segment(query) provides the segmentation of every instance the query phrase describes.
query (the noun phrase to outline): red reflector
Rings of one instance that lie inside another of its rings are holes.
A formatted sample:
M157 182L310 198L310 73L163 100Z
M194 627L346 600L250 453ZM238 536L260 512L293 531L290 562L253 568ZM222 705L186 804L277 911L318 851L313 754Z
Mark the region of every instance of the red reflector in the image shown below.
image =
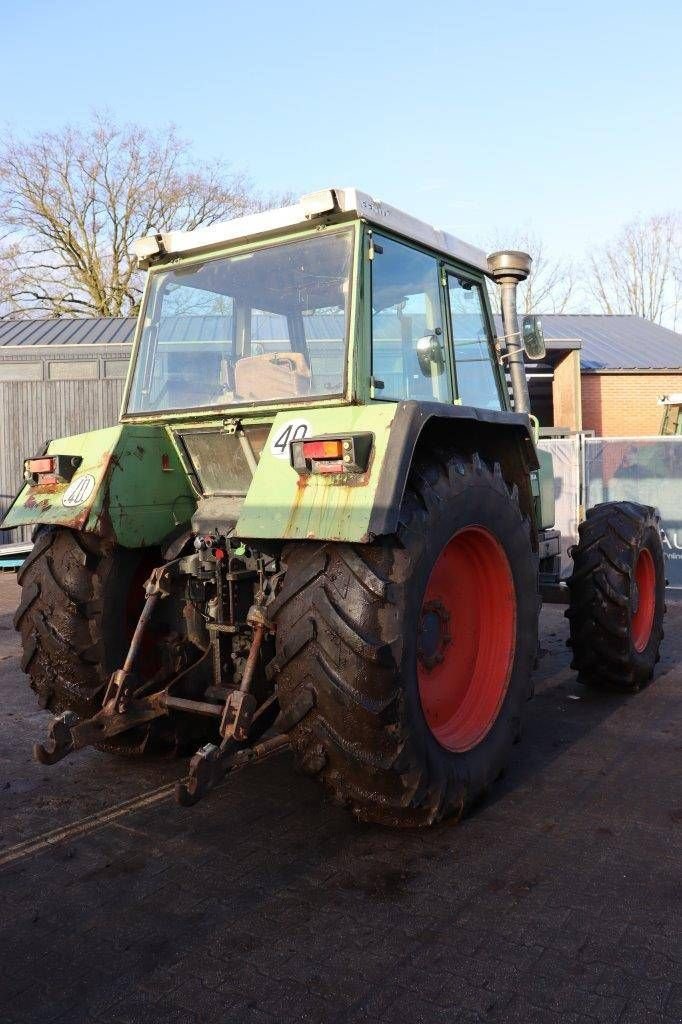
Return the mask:
M325 459L340 458L343 453L342 440L323 440L321 441L311 441L303 443L302 448L304 458L309 459Z
M171 470L169 454L163 453L161 456L161 463L162 471L166 472Z
M26 463L28 472L36 474L43 473L53 473L56 466L56 459L49 457L45 457L43 458L38 458L28 459Z
M328 463L322 462L316 464L315 471L322 474L332 474L343 473L344 467L342 463L336 462L330 462Z

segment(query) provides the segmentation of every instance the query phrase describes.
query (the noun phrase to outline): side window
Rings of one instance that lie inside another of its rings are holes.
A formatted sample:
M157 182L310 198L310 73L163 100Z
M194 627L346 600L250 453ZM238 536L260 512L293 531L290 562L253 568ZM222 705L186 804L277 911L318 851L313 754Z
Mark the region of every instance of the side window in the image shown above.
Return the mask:
M447 274L454 354L454 359L458 396L463 405L489 409L500 409L502 405L498 386L494 352L488 333L480 286L451 272Z
M439 267L436 259L401 243L374 234L375 255L372 265L372 370L377 398L388 400L415 399L446 402L452 401L450 376L447 365L441 313Z

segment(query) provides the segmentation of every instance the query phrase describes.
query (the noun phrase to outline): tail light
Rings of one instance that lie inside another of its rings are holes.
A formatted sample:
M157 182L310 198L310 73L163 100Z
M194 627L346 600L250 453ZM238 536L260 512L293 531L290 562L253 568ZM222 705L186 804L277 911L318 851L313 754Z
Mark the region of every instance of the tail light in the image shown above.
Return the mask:
M326 460L341 459L343 454L344 444L343 440L314 440L302 443L302 451L303 457L307 460ZM347 440L345 443L349 448L351 443Z
M330 435L293 441L290 446L291 465L300 475L321 474L360 474L365 472L369 465L373 442L373 435L369 433L336 436Z
M82 456L54 455L43 455L41 456L27 459L24 463L24 478L28 483L39 484L66 482L70 481L82 461Z
M55 457L43 457L26 460L25 467L26 471L32 475L47 474L54 473L57 461Z

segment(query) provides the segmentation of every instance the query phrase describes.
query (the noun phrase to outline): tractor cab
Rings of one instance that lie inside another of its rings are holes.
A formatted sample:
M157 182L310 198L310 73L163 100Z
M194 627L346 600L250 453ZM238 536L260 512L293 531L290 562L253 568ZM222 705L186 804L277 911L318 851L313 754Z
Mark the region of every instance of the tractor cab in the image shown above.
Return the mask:
M511 408L485 284L499 272L481 251L352 189L335 189L304 197L299 206L247 218L251 231L238 230L239 221L215 229L145 238L137 246L140 262L150 271L124 407L124 418L209 414L230 409L246 416L254 406L280 407L293 401L310 404L423 401L462 405L499 411ZM528 275L530 262L518 272L517 281ZM520 350L516 336L509 343Z

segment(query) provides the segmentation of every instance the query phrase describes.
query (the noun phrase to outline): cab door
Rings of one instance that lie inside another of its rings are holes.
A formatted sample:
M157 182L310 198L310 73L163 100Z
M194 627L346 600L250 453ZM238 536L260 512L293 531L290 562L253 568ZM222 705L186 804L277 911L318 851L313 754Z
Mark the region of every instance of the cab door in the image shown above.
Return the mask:
M444 325L445 316L444 293L440 264L437 257L412 244L372 231L371 288L372 398L381 401L417 400L452 404L453 398L450 350Z
M463 405L492 410L501 410L507 407L503 397L503 383L484 296L482 283L454 268L444 267L443 281L446 294L447 326L454 376L456 400Z

